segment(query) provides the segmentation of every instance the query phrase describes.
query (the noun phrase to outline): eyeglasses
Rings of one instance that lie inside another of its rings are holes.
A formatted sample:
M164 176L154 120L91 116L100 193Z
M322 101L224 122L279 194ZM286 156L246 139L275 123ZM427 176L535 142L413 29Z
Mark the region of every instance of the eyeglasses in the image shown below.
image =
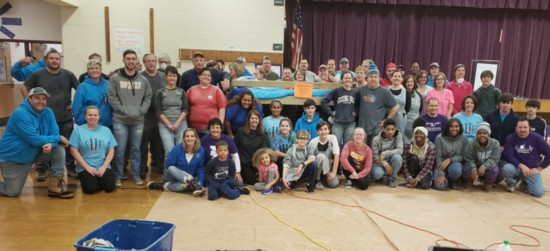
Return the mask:
M298 140L307 140L307 137L297 137Z

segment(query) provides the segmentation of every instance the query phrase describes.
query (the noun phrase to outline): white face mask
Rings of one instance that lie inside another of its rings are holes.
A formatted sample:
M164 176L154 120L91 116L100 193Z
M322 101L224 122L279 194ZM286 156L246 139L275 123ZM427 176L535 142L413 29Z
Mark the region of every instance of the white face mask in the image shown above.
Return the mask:
M165 63L161 63L160 65L160 69L163 70L165 70L167 66L167 64Z

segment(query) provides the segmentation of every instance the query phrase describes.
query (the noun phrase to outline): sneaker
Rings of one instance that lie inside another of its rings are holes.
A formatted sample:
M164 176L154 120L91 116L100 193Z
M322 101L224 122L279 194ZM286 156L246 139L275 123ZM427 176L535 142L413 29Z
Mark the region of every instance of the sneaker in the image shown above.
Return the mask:
M515 187L507 187L506 190L507 191L511 193L514 193L515 189Z
M346 180L345 185L344 183L344 188L351 189L352 187L352 181L350 180Z
M250 190L245 186L237 186L239 187L234 188L240 192L240 194L242 194L246 195L250 194Z
M397 186L397 181L395 180L391 181L388 183L388 185L391 189L392 188L396 188Z
M38 172L36 179L35 177L36 182L43 182L47 179L48 175L48 173L47 169L37 169L37 173Z
M316 183L314 188L317 190L324 190L325 188L321 182L318 182Z
M135 184L139 186L143 185L144 183L144 182L139 176L135 176L134 178L133 176L134 182Z
M205 193L206 190L205 189L201 187L200 189L197 189L192 193L194 197L202 197Z
M315 188L314 190L315 185L313 184L308 184L307 187L307 192L310 193L315 193Z
M78 179L78 176L74 168L67 168L67 176L73 179Z
M153 190L164 190L164 185L165 183L161 181L151 181L147 183L147 188Z
M121 179L116 178L115 181L115 186L117 187L121 187Z
M128 177L124 175L119 179L122 180L127 180L128 178Z
M267 188L269 189L264 189L262 192L263 195L267 195L272 193L273 192L273 188Z
M272 188L273 192L280 193L282 192L282 188L280 186L276 185L274 186L272 186Z
M291 190L295 190L297 185L297 181L291 181L289 186Z

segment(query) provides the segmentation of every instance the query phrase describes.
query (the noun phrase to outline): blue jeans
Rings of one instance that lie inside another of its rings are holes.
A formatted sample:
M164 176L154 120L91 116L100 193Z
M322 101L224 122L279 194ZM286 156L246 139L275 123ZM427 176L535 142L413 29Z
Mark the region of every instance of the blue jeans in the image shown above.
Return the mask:
M123 175L124 165L124 154L125 150L128 140L130 140L130 159L132 174L135 177L139 177L140 173L140 166L141 156L140 152L141 140L144 126L143 123L136 125L126 125L113 121L113 133L116 140L118 144L115 149L116 149L113 163L114 165L112 169L117 179L121 179Z
M389 163L392 167L394 172L390 175L388 175L388 181L391 182L396 180L403 161L402 156L398 154L395 154L390 158ZM373 162L373 171L372 169L374 179L377 180L381 179L386 173L386 169L375 162Z
M181 122L177 131L178 132L174 132L170 130L169 130L165 123L159 122L159 131L162 141L165 153L165 158L168 156L174 146L182 143L183 131L187 128L187 124L186 120ZM201 139L196 139L199 140Z
M517 180L521 178L525 184L525 186L530 194L535 197L542 197L544 194L544 188L541 175L541 173L530 176L524 176L521 170L510 163L506 163L502 168L503 178L504 176L507 187L515 187Z
M20 195L31 167L32 163L25 163L21 164L12 162L0 162L0 168L4 182L0 182L0 194L12 197L16 197ZM61 146L56 146L48 155L41 152L37 155L33 161L34 163L49 162L51 163L49 170L50 176L57 177L64 176L65 168L65 149Z
M190 174L174 166L169 166L165 171L163 180L168 183L167 187L169 191L176 192L184 192L189 187L189 183L194 177Z
M338 140L338 142L341 149L344 144L345 144L351 140L352 140L353 134L355 127L356 127L355 122L345 123L340 123L334 122L331 128L331 131L334 136L335 135Z
M439 190L445 190L449 187L449 182L454 182L458 180L461 176L462 174L463 167L462 163L458 162L451 162L444 171L439 170L438 167L434 168L434 178L433 176L434 182L434 189ZM444 172L445 173L446 181L441 186L437 186L435 180L440 176L440 172Z

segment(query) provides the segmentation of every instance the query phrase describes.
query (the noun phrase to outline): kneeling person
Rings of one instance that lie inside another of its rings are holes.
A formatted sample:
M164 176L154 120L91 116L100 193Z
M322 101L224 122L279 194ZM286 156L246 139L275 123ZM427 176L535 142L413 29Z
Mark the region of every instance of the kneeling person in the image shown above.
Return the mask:
M48 196L66 199L73 198L73 193L67 190L65 182L66 178L65 171L65 152L64 147L68 146L68 140L63 136L59 135L59 129L56 122L55 117L51 109L46 107L47 99L49 95L46 90L40 87L35 87L29 92L29 96L23 100L20 106L11 115L2 138L0 140L0 169L4 181L0 182L0 194L12 197L18 197L21 193L32 164L36 162L52 162L49 168L50 176L50 181L48 189Z
M431 172L435 162L436 154L435 144L428 140L428 131L426 127L420 126L413 129L413 138L410 143L405 144L403 155L404 162L403 164L403 168L408 188L416 188L419 184L422 189L430 189L432 178Z
M498 163L501 157L500 143L495 139L488 137L491 133L490 125L486 122L481 122L476 128L476 139L468 144L464 154L465 166L462 177L470 185L479 178L485 179L485 190L490 190L493 184L496 180L499 172Z
M504 153L509 161L503 166L502 170L506 183L508 192L514 192L517 180L521 179L524 183L527 190L532 196L541 197L544 195L544 190L541 173L544 169L550 165L550 147L543 137L535 133L531 133L531 130L527 118L523 117L518 120L516 127L516 132L507 137L504 148ZM541 156L545 156L544 157L541 163Z

